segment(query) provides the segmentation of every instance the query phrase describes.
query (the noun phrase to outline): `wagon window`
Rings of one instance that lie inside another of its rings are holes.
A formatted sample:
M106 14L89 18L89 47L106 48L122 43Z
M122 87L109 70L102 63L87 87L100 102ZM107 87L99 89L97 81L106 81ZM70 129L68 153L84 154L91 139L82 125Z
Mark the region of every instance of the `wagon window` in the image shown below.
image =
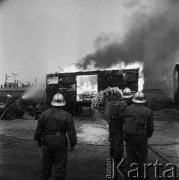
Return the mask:
M68 75L64 76L58 79L62 79L60 80L64 83L76 83L76 76L72 75Z
M133 82L137 81L137 73L135 72L125 72L123 76L124 77L124 81L135 81Z
M77 101L91 101L92 98L96 95L98 90L97 75L79 75L76 77L77 87Z

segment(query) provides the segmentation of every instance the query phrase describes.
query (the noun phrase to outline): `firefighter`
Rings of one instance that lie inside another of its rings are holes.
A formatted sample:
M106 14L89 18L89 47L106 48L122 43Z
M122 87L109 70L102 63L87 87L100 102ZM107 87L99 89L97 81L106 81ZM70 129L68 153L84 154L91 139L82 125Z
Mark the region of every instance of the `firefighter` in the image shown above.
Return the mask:
M131 105L126 108L125 111L124 131L126 143L126 151L128 160L129 170L134 164L131 163L137 163L140 170L139 172L142 173L142 170L143 164L147 162L148 147L147 142L148 138L152 136L154 130L153 119L153 114L151 110L147 107L145 106L146 100L143 93L141 92L136 92L132 100L134 104Z
M123 91L123 95L122 95L124 103L126 103L126 106L124 107L128 107L127 106L132 104L132 99L133 95L131 89L127 88L126 87Z
M10 120L14 119L15 115L13 108L11 106L13 102L13 99L11 94L7 94L6 104L5 109L7 109L6 113L5 114L5 119Z
M42 113L39 118L37 126L35 131L34 138L38 143L40 145L42 144L43 149L42 154L42 168L41 173L40 180L46 180L50 179L52 166L55 165L55 180L65 180L66 172L67 159L68 149L68 140L69 138L70 146L70 151L73 151L77 142L76 132L73 119L71 115L72 114L70 114L63 110L63 106L67 103L66 102L62 94L56 93L58 94L55 94L51 103L53 107L43 112Z
M123 150L124 152L123 143L123 136L124 138L123 129L124 113L126 106L127 108L128 104L131 104L131 99L133 95L132 94L131 90L129 88L125 88L123 91L122 95L122 99L118 104L118 110L117 117L112 116L109 123L110 142L110 158L113 158L115 166L115 170L113 179L117 179L117 173L116 168L119 163L121 160L123 156Z

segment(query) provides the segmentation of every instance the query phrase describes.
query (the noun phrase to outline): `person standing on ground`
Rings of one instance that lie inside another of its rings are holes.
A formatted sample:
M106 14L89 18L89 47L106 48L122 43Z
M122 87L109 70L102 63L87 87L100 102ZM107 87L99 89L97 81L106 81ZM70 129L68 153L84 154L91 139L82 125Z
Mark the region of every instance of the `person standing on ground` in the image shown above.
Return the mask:
M127 88L126 87L123 91L123 96L122 94L123 101L126 105L124 106L126 107L132 104L132 99L133 95L131 89Z
M4 116L6 120L10 120L14 119L15 115L14 109L10 106L13 104L13 98L11 94L7 94L6 104L4 109L8 109L7 110Z
M122 99L118 104L118 109L117 116L115 117L112 116L109 122L109 126L110 142L110 158L112 158L114 160L115 170L113 179L117 179L117 173L116 168L120 161L122 160L124 148L123 145L123 136L124 138L123 130L124 112L126 107L131 104L132 94L131 90L129 88L125 88L123 91L122 95Z
M144 163L147 163L148 147L147 142L148 138L152 136L154 129L153 114L151 110L147 107L145 105L146 101L143 93L139 91L139 92L135 93L135 94L132 100L134 104L131 105L126 108L125 111L124 131L126 143L126 151L128 160L129 170L131 167L133 162L138 164L140 168L140 172L142 173L142 168ZM142 175L141 173L140 176Z
M63 106L67 103L66 102L62 94L57 93L54 96L51 104L53 107L43 112L42 113L39 118L38 121L34 136L34 140L35 140L40 144L42 143L43 148L42 157L42 168L41 173L40 180L46 180L50 179L52 166L55 165L55 180L65 180L66 172L67 159L68 149L68 141L69 138L70 146L70 151L73 151L77 142L76 132L73 119L71 115L67 112L63 110ZM42 141L43 138L43 143Z

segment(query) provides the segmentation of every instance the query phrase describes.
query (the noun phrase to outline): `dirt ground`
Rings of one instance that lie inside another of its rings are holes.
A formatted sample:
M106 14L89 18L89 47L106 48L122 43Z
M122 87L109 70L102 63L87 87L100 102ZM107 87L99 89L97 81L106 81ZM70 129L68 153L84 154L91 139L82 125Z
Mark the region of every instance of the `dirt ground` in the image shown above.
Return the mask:
M11 137L1 136L1 141L4 143L1 143L1 158L0 179L3 180L39 180L39 173L41 165L40 163L41 159L41 149L37 148L36 143L31 140L26 140L18 139ZM108 147L105 147L93 145L77 145L75 152L69 153L68 168L67 179L77 179L81 180L85 179L90 180L94 179L105 180L105 173L106 164L105 160L108 156Z
M41 166L41 148L39 148L33 138L34 131L38 120L26 120L16 119L18 120L4 121L0 121L0 180L34 180L39 179L39 174ZM103 180L105 179L106 163L106 159L108 156L109 151L108 140L108 133L106 124L91 119L91 117L82 117L80 118L75 118L75 124L78 136L78 143L74 152L69 152L68 160L67 175L67 180L76 179L80 180L85 179L96 179Z
M33 135L37 120L26 120L18 119L20 120L4 121L0 121L0 180L39 180L39 173L41 165L41 150L33 139ZM106 179L106 160L109 156L108 127L105 121L100 120L96 120L88 116L83 116L79 117L75 117L75 123L78 139L78 143L74 152L69 152L67 171L67 180L102 180ZM178 161L179 157L178 150L178 130L179 124L178 117L179 111L177 110L170 109L155 112L155 131L154 135L149 142L152 150L149 149L149 161L154 163L157 158L164 163L167 161L175 163L178 167ZM150 175L152 180L154 175L153 170L151 170ZM156 151L160 156L155 153Z

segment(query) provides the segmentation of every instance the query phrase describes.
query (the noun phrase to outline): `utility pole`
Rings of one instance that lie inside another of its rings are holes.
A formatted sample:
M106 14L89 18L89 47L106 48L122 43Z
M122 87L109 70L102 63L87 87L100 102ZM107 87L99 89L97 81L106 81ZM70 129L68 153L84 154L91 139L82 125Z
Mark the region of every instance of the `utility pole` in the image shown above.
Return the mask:
M7 83L8 75L6 73L5 78L5 85Z
M37 76L35 80L35 85L37 85Z
M7 84L7 81L9 77L10 77L12 76L8 76L6 73L5 78L5 84Z
M19 74L12 73L14 76L14 84L16 82L15 77Z

